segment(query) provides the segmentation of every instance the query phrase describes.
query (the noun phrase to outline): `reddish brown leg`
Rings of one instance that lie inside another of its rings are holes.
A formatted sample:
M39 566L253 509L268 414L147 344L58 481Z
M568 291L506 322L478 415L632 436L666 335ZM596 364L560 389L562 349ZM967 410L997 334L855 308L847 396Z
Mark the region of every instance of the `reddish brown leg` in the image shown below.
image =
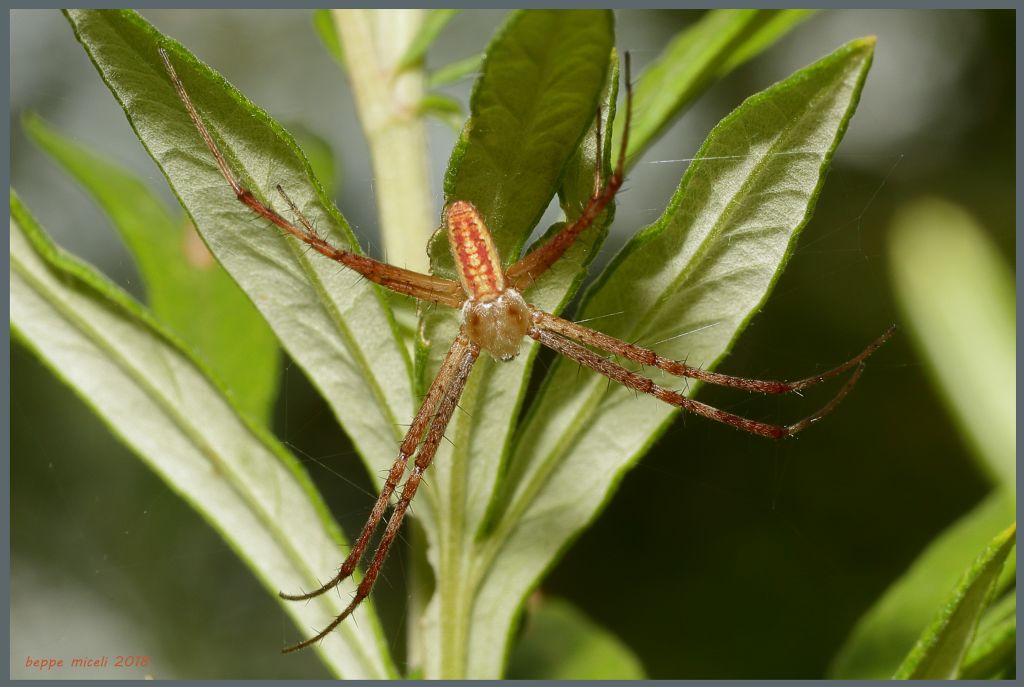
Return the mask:
M506 270L506 280L519 291L523 291L552 266L568 249L582 232L586 230L611 202L623 182L625 162L632 109L632 89L630 81L630 55L625 53L626 106L625 123L616 168L602 189L599 184L579 217L572 223L567 225L544 245L529 253ZM598 149L597 169L602 168L600 143Z
M337 249L319 237L309 221L302 213L280 185L276 185L278 192L282 196L305 230L299 238L322 254L355 270L369 279L391 290L417 298L458 308L466 298L460 284L455 281L416 272L379 262L361 255L347 251Z
M450 381L432 418L426 438L416 457L413 469L404 486L393 513L371 561L352 601L329 625L313 637L283 650L287 653L305 648L321 640L349 616L369 594L377 578L410 504L420 484L423 474L431 463L463 390L480 350L476 344L469 343L460 332L461 352L454 360L451 367Z
M634 390L649 394L665 402L685 410L757 435L772 438L781 438L793 436L831 412L848 393L862 373L865 366L860 364L834 398L817 412L791 425L782 426L756 421L718 409L661 387L650 379L630 371L574 342L550 331L534 327L529 332L530 336L550 348Z
M541 328L647 366L652 366L674 375L694 379L719 386L769 394L777 394L798 391L825 381L841 374L859 365L883 345L894 334L895 326L891 327L856 356L825 372L804 379L793 381L778 381L751 379L707 371L681 362L662 357L653 351L620 340L616 338L542 311L534 310L532 314L535 322Z
M460 333L449 350L416 415L400 447L399 454L391 468L383 488L359 536L336 576L316 590L307 593L295 594L279 593L281 598L295 601L313 598L330 590L352 574L363 555L371 538L386 510L391 496L405 471L407 460L415 451L437 409L442 397L454 378L469 346L466 337Z
M350 251L335 248L318 236L309 223L289 199L285 197L302 224L300 228L260 201L247 189L239 183L209 131L203 122L175 70L166 51L159 47L160 54L172 83L190 118L213 157L222 175L231 188L238 200L258 214L327 257L341 263L358 272L371 281L391 289L420 299L459 308L465 297L459 282L414 272L383 263Z

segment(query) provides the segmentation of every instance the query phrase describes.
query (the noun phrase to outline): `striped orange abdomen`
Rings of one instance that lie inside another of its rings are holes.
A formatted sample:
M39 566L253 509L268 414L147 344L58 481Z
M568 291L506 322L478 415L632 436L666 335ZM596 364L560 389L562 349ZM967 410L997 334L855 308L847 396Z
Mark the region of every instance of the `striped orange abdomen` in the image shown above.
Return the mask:
M505 289L504 277L500 260L490 232L477 209L469 202L460 200L452 203L445 214L449 240L460 281L469 296L475 300L487 300L499 296Z

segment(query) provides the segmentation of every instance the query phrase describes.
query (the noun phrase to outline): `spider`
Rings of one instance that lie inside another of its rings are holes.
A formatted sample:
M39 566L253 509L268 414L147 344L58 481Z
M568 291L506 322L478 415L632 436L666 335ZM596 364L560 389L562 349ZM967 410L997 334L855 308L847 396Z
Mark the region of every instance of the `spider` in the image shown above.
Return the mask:
M593 192L577 218L541 246L504 269L484 217L469 201L455 199L445 206L444 221L459 281L411 271L330 245L318 233L279 184L276 189L299 223L289 220L259 200L238 181L191 100L165 49L159 49L164 66L185 109L238 201L327 258L339 262L380 286L425 302L461 310L461 326L411 424L364 527L336 575L316 590L295 594L280 592L280 597L290 601L305 601L330 591L356 571L413 457L414 463L352 601L333 621L312 637L282 650L287 653L306 648L324 638L347 618L370 593L424 475L432 461L474 365L482 350L501 362L515 359L526 336L622 385L698 415L756 435L775 439L793 436L831 412L849 392L864 370L864 361L890 338L895 328L887 330L858 355L825 372L797 381L769 381L732 376L691 366L538 309L524 299L523 293L547 271L611 203L623 182L632 106L629 53L625 54L626 111L624 128L615 168L608 179L602 177L600 111L596 119L597 159ZM769 394L797 392L854 369L837 394L818 411L790 425L776 425L746 418L686 397L599 354L597 350L685 378L725 387Z

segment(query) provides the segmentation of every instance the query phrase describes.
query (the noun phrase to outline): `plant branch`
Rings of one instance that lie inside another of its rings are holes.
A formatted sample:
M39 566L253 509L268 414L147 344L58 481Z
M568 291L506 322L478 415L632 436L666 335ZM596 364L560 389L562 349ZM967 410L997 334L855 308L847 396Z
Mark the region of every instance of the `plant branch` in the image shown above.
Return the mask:
M414 67L398 71L399 63L423 21L423 10L392 10L372 12L361 10L334 10L333 16L345 55L345 61L359 116L368 141L374 173L374 187L386 259L389 263L423 272L429 270L424 248L434 228L432 219L434 213L429 182L425 128L419 114L419 104L423 97L425 77L422 68Z

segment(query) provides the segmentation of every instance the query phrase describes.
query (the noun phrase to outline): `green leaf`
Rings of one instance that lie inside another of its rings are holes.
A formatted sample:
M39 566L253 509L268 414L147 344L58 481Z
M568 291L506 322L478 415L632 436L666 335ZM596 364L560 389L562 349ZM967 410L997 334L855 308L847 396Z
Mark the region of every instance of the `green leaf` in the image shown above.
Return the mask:
M481 68L483 58L483 54L477 54L449 64L436 70L430 74L428 81L428 87L432 89L450 84L477 73Z
M723 77L737 67L761 53L797 26L813 16L816 10L798 9L794 10L759 10L756 17L749 21L748 29L743 37L732 49L728 57L719 68L719 77Z
M864 38L851 43L742 104L711 132L661 219L635 236L584 297L579 319L603 316L601 328L620 339L656 346L662 355L713 367L767 297L811 211L829 161L854 110L871 58L875 41ZM579 532L596 516L622 475L677 414L675 409L616 385L565 360L558 358L516 434L497 519L475 568L481 587L474 609L490 618L489 628L515 616L520 600ZM470 638L477 653L502 640L500 636L478 631ZM682 381L658 374L654 380L676 389Z
M412 41L396 67L396 74L417 66L423 62L427 51L447 24L461 10L445 9L432 9L427 11L426 17Z
M913 341L924 354L931 378L940 389L955 418L993 482L1015 500L1016 492L1016 350L1015 295L1013 274L978 224L960 207L943 200L929 198L905 208L894 218L890 235L891 265L894 287Z
M557 189L569 158L594 119L611 49L612 15L606 11L532 11L515 13L490 44L470 101L471 117L453 151L444 184L446 200L472 201L487 222L505 265L514 261ZM436 274L455 275L445 232L438 232L430 243L431 265Z
M1016 647L1016 597L1014 589L987 608L979 626L976 637L962 663L960 677L964 679L987 679L1000 677L1010 670L1015 669ZM1015 552L1010 552L1004 565L1004 572L1015 560Z
M345 58L340 36L339 35L330 10L326 9L318 9L313 11L313 23L315 31L328 51L341 67L345 68Z
M62 253L39 228L12 191L10 233L10 299L12 328L56 374L88 403L118 437L200 513L236 551L271 593L314 587L319 576L336 564L336 552L345 542L314 487L295 459L261 427L244 419L204 370L171 334L166 333L141 306L87 266ZM384 678L395 675L372 608L367 608L360 623L349 624L317 646L322 658L339 677ZM345 592L341 595L324 595L305 604L282 604L300 628L320 626L344 607Z
M54 131L35 115L23 118L23 127L34 142L52 157L88 191L104 210L135 257L147 289L150 305L157 318L172 328L204 358L230 391L241 409L267 424L273 408L280 365L276 338L246 296L213 259L192 228L182 217L174 218L143 182L126 170Z
M990 539L992 532L1004 527L1014 516L1013 504L1002 494L997 491L934 539L908 570L899 578L858 622L834 660L829 672L830 677L840 679L887 679L896 671L902 661L957 581L958 577Z
M605 11L515 12L490 44L470 102L470 116L450 161L445 183L447 200L462 199L474 202L488 223L505 264L515 259L573 163L573 153L592 125L604 89L612 45L612 14ZM425 674L429 677L500 677L514 619L511 615L491 617L474 605L475 588L469 581L475 555L482 544L476 540L495 490L537 346L524 343L522 354L513 362L497 364L486 355L480 359L460 402L460 409L446 431L454 446L444 446L431 466L433 484L443 505L439 533L427 528L428 554L439 587L425 612ZM576 246L550 278L527 292L527 298L540 308L557 308L591 257L585 250L603 234L600 229ZM421 347L417 363L426 383L459 326L455 314L433 310L426 317L422 331L433 347ZM439 231L430 244L434 271L454 274L445 233ZM476 643L481 636L493 640L489 649L481 650ZM515 600L516 607L529 590L521 589Z
M811 14L808 10L721 10L711 10L695 24L679 34L647 68L637 81L634 90L634 112L627 155L627 167L631 167L635 161L647 148L697 96L715 81L758 54ZM613 139L621 140L622 121L616 123Z
M619 639L595 623L569 602L555 598L544 598L538 608L528 614L524 631L511 654L508 679L577 680L641 680L646 678L642 665L633 652Z
M987 547L971 567L963 576L939 614L926 629L909 655L894 675L895 679L955 679L959 677L961 663L972 640L980 618L988 604L994 586L1007 556L1015 543L1015 524L997 536Z
M616 118L620 74L618 53L613 49L608 68L608 74L600 102L600 128L595 118L583 139L574 151L563 176L558 192L560 205L566 217L575 218L583 211L593 194L596 168L595 163L598 159L597 147L598 141L603 145L600 155L602 179L611 178L614 163L618 160L618 148L613 150L610 138L602 134L599 140L598 131L607 132ZM606 211L608 217L595 221L594 226L606 228L611 222L615 205L614 200ZM594 228L590 228L580 240L586 241ZM587 253L595 252L602 242L602 238ZM543 236L531 249L544 243Z
M254 220L252 211L236 200L188 116L169 79L157 49L163 45L196 106L242 184L263 201L287 215L291 211L274 190L279 183L323 237L338 246L359 250L348 225L334 206L290 135L219 76L173 40L163 36L136 14L128 11L67 11L68 18L95 66L125 111L140 140L162 170L213 254L246 292L277 335L283 346L329 403L374 477L393 463L397 445L413 412L411 364L382 291L311 251L267 222ZM326 577L334 566L326 566L319 574Z
M428 114L436 117L450 126L457 131L461 130L464 120L462 105L455 98L439 93L427 93L420 102L418 110L422 114Z

